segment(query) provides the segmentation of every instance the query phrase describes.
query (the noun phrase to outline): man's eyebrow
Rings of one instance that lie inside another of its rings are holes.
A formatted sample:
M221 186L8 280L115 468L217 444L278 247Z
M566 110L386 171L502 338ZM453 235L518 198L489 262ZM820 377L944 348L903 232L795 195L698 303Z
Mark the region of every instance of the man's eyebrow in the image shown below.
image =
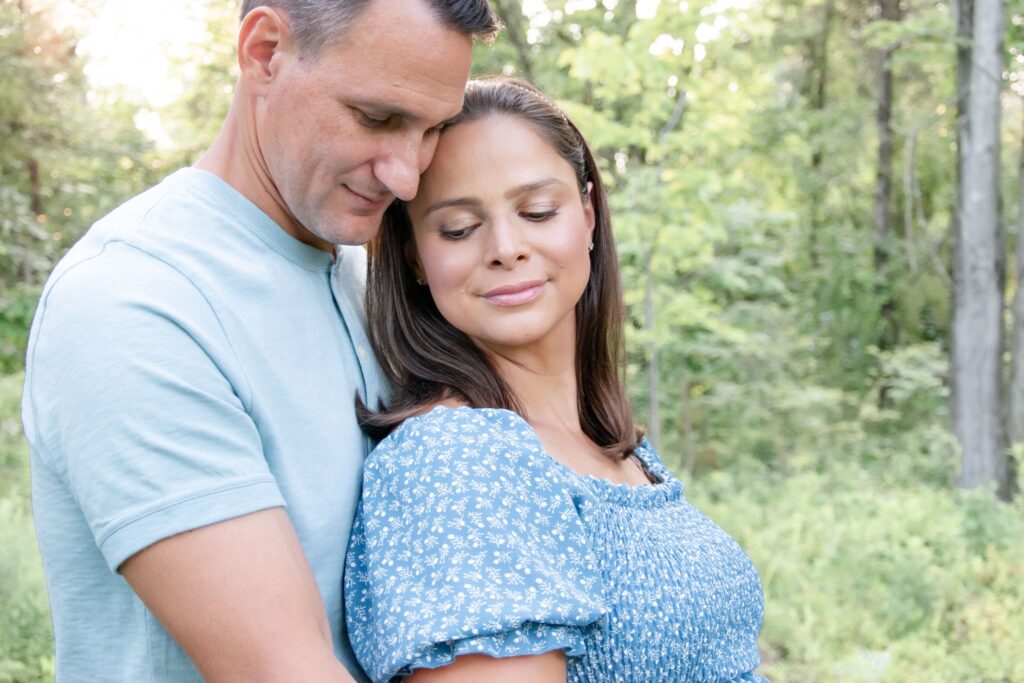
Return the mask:
M554 177L551 177L537 181L518 186L505 193L505 198L510 199L527 194L533 191L552 185L566 186L564 182ZM431 205L425 210L423 216L425 217L431 213L442 209L459 206L478 207L483 204L479 199L471 197L460 197L442 200Z
M367 110L373 114L400 117L408 119L414 119L411 113L393 105L388 103L369 100L349 100L344 103L362 110Z

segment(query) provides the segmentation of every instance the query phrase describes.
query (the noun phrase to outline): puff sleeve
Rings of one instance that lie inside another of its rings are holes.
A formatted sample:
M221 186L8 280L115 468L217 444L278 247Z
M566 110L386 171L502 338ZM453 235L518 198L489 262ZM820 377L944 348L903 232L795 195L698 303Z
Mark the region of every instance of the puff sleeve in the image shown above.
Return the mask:
M563 471L543 450L529 426L517 415L508 411L438 408L428 414L409 420L377 448L366 463L363 494L347 554L345 585L346 616L352 646L363 668L374 682L388 681L417 669L442 667L461 654L482 653L501 658L563 649L569 657L584 654L587 629L598 628L607 610L603 598L603 587Z

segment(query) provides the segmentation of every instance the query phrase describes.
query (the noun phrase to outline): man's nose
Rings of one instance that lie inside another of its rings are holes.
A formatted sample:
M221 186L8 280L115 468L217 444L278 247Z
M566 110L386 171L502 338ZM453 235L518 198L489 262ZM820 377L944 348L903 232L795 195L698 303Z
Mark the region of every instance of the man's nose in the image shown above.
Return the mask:
M395 139L378 159L375 165L374 171L377 178L396 198L406 201L413 199L417 192L420 176L429 164L436 146L436 137L409 135Z

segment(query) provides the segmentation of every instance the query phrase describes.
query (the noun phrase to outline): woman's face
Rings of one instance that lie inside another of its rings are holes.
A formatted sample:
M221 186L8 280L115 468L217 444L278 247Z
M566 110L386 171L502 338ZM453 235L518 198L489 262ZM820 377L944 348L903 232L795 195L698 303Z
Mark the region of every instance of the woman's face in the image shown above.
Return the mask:
M414 251L410 256L420 278L425 279L439 311L455 327L470 336L483 350L504 354L532 346L544 353L571 353L575 346L575 306L588 283L590 267L589 248L595 223L592 201L581 196L573 169L524 119L508 115L494 115L455 126L441 137L432 163L422 178L418 194L408 207L413 227Z

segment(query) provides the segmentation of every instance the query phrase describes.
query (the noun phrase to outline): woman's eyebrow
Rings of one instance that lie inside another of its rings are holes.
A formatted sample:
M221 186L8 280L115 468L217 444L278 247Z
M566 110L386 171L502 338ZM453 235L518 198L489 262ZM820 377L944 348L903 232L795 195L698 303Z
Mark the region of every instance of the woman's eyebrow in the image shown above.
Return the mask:
M478 207L482 204L480 200L472 197L461 197L442 200L431 205L424 212L424 217L435 211L456 206L463 206Z
M550 185L560 185L564 187L565 183L558 179L553 177L549 177L538 181L525 184L509 190L505 195L505 199L510 199Z
M551 177L517 186L504 194L506 199L511 199L551 185L565 186L565 182L553 177ZM429 206L424 212L423 216L425 217L431 213L443 209L458 206L480 207L482 203L479 199L471 197L458 197L439 201Z

